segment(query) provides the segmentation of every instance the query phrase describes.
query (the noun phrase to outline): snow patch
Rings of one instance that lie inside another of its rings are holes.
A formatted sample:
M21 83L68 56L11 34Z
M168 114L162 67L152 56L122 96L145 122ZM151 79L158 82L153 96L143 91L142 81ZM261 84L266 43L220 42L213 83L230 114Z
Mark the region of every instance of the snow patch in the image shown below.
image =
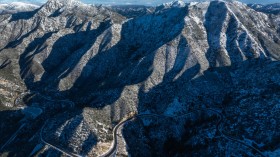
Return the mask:
M178 8L182 7L185 7L186 5L186 3L184 1L180 0L176 0L171 2L165 3L162 5L167 8L172 7L180 7Z

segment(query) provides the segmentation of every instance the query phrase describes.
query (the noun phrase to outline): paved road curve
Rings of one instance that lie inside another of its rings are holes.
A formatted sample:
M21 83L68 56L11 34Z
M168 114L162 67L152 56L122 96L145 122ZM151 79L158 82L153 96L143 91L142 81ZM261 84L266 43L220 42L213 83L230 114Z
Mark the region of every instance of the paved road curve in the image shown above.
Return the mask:
M241 140L237 139L234 138L224 133L224 132L221 126L223 120L225 119L223 114L213 109L201 109L201 111L211 111L215 113L219 116L220 119L218 123L217 124L217 130L221 133L223 137L229 140L237 142L245 146L250 148L251 149L255 150L257 153L263 157L266 157L261 151L253 146L252 146Z
M223 137L229 140L237 142L256 151L257 153L263 157L266 157L260 150L242 141L229 136L224 133L222 129L221 125L224 120L225 119L223 114L218 111L211 109L205 108L207 109L195 109L188 113L182 115L176 116L161 115L155 114L142 114L136 115L127 119L122 121L114 127L113 132L113 142L109 150L104 154L99 157L108 157L115 156L117 149L118 142L117 141L117 133L119 128L128 122L136 118L140 118L155 117L170 118L174 118L183 117L191 114L198 111L211 112L213 112L217 114L219 118L219 120L216 126L217 130L220 132Z
M51 144L45 141L47 140L44 140L43 135L43 130L45 127L48 121L46 121L42 128L40 132L40 138L43 143L60 152L68 156L73 157L83 157L81 156L76 154L70 153L72 152L65 151L60 148L58 148L58 147Z
M218 111L214 109L210 109L206 108L207 109L194 109L188 113L177 116L173 116L154 114L139 114L132 117L130 117L122 121L115 126L113 130L113 141L111 146L109 150L104 154L99 157L108 157L115 156L117 149L118 144L117 135L118 130L125 124L135 119L136 118L158 117L161 118L177 118L186 116L191 114L195 112L201 112L199 111L209 112L209 111L214 113L218 115L219 119L218 123L216 125L216 129L220 132L223 137L229 140L237 142L255 151L260 155L263 157L266 157L260 150L252 146L241 140L233 138L234 137L229 136L224 133L222 128L221 125L224 120L225 119L223 114ZM62 150L62 149L55 146L47 142L43 139L43 133L42 133L44 128L47 123L47 120L46 122L42 128L40 134L41 141L51 147L57 150L62 153L72 157L81 157L83 156L79 155L66 151Z

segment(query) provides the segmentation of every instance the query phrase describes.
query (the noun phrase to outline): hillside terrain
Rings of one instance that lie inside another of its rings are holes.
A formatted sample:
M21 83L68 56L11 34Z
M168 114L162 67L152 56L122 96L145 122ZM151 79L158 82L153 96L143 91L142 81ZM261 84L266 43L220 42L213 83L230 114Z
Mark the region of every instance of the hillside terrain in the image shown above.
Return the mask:
M262 4L249 4L248 6L252 8L257 11L266 13L271 14L279 15L280 13L280 3L276 3L276 4L260 5Z
M0 14L0 156L70 156L100 156L110 150L112 143L117 135L118 143L116 152L117 156L185 156L276 156L280 155L279 133L280 121L279 117L280 107L280 15L260 10L256 6L244 4L236 1L232 2L218 1L185 3L181 1L175 1L154 7L136 6L115 6L87 5L78 1L50 0L43 5L32 9L16 11L5 11ZM115 126L132 115L151 115L137 117L127 122L116 131L120 134L115 135Z

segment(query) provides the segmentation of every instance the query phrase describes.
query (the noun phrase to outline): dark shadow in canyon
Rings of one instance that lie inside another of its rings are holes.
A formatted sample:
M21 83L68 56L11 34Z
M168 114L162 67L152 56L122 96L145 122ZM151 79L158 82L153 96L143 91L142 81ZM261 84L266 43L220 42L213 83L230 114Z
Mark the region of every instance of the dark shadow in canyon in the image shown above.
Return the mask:
M167 110L169 105L176 99L187 108L193 108L202 106L207 107L218 108L223 112L225 111L230 112L227 108L235 106L238 108L244 97L235 100L234 98L239 96L238 92L256 87L260 88L263 93L258 96L248 92L248 97L252 96L256 100L256 104L264 98L268 99L277 95L280 99L280 94L279 69L272 68L280 65L279 61L275 62L268 59L251 59L231 66L211 68L205 71L198 77L193 77L198 73L200 68L198 64L188 70L180 77L171 81L163 82L154 87L147 92L139 90L139 106L138 111L142 113L148 111L152 113L163 114ZM191 142L195 136L199 136L202 130L206 131L201 127L205 125L215 125L219 121L215 116L213 117L198 119L199 123L194 123L190 121L186 121L184 127L181 131L183 132L180 138L177 137L176 132L171 132L166 141L162 143L158 143L159 139L157 127L164 133L165 129L161 128L161 125L165 126L165 119L160 123L149 126L140 120L136 120L129 123L124 127L123 134L125 138L129 154L134 157L143 156L199 156L203 156L208 153L206 156L223 156L203 150L210 147L219 151L218 145L215 145L219 136L217 133L217 139L212 141L202 138L196 142ZM258 148L263 151L275 151L276 147L270 148L266 146ZM256 137L255 141L262 141L262 137ZM266 133L267 129L263 129L260 134ZM162 150L158 150L160 144L164 147ZM274 105L266 108L271 111ZM271 145L276 141L274 140L266 145ZM254 139L256 135L247 135ZM278 138L278 132L273 134ZM237 138L242 139L242 133ZM200 113L199 118L204 116ZM229 120L230 116L225 115ZM205 142L200 143L203 139ZM260 79L263 81L255 81ZM277 76L272 74L277 73Z
M64 118L65 122L81 114L85 107L98 108L111 104L118 100L125 86L139 83L144 81L152 74L155 51L164 44L172 40L180 34L184 26L184 18L188 12L187 8L170 8L160 13L148 15L133 19L123 24L120 41L110 49L106 49L106 46L110 41L112 37L111 32L107 29L111 26L109 21L102 22L96 30L76 31L75 33L66 35L57 40L52 46L52 50L47 58L43 61L42 66L37 65L35 56L47 50L46 41L53 36L56 32L50 32L46 34L30 43L24 52L20 57L20 62L21 75L31 93L24 98L27 105L34 107L39 107L45 111L26 128L20 133L24 138L14 141L4 148L1 152L9 152L14 156L30 153L36 145L31 144L25 150L19 153L12 150L10 146L20 145L29 140L39 141L38 134L47 119L53 119L46 128L51 125L60 114L71 115ZM86 63L80 75L71 88L65 91L59 91L59 82L70 74L74 69L82 58L96 41L97 37L106 30L107 40L102 41L96 55L93 55ZM98 141L96 135L90 134L84 142L82 146L83 154L87 154L97 143L91 141ZM64 142L69 143L76 129L83 121L78 121L74 122L70 121L68 125L71 129L62 130L62 134L68 134ZM42 73L41 80L35 80L35 76ZM144 20L149 20L148 23L139 22ZM75 103L75 107L73 108L71 101ZM35 132L37 132L37 136L33 137ZM50 135L55 132L49 132ZM42 72L42 68L46 71ZM90 22L88 27L90 29Z
M35 26L28 32L23 35L22 34L24 28L21 28L21 32L20 30L21 34L20 32L17 36L15 36L13 41L9 42L5 47L0 50L0 52L5 49L14 48L23 42L24 39L28 37L38 29L40 25L40 21L41 22L39 18L38 21L34 23Z
M76 32L60 37L53 45L49 55L40 66L36 59L37 55L41 53L48 53L46 41L58 32L49 32L31 42L20 57L19 63L21 76L31 93L24 98L28 106L41 108L45 111L26 128L22 132L19 139L14 141L0 152L10 152L11 156L25 156L29 154L35 146L32 142L39 143L38 133L39 133L47 119L51 119L49 124L56 123L56 118L63 120L54 128L48 128L50 131L48 136L54 134L57 128L61 127L64 123L68 122L60 134L65 134L59 138L57 142L58 144L60 139L64 143L69 143L75 132L83 122L83 119L79 117L83 112L86 107L98 109L114 103L120 98L121 94L126 86L142 83L147 80L152 73L156 50L178 36L184 28L185 24L184 18L188 13L187 7L183 8L173 8L165 10L160 13L151 14L132 19L123 24L120 39L118 43L109 49L105 46L114 38L110 31L111 21L104 21L97 29L91 30L90 28L92 24L88 23L87 30L80 31L85 24L85 22L72 29ZM194 95L198 103L205 103L202 99L203 95L196 95L196 93L190 96L185 93L189 87L197 86L201 88L210 88L217 89L217 93L224 95L221 91L225 88L224 84L231 86L231 81L230 72L234 72L235 66L229 67L209 69L203 73L210 78L208 79L203 75L197 78L201 67L198 62L187 70L183 71L190 51L187 40L183 36L179 42L179 49L175 61L174 67L164 75L163 81L148 91L144 91L144 86L139 91L139 98L138 113L143 112L148 109L155 113L163 113L169 104L177 97L182 101ZM225 13L225 7L223 2L211 2L207 12L205 25L208 31L208 40L210 47L206 55L212 68L216 66L217 52L221 46L219 43L210 43L213 38L219 38L222 27L222 23L226 15L216 15L214 9L219 8ZM71 75L78 65L82 68L81 72L74 82L72 86L63 91L59 90L59 85L61 81ZM81 154L87 154L95 146L98 139L96 134L92 133L83 141ZM103 32L107 38L101 42L99 49L91 48ZM17 152L10 148L26 144L30 139L29 145L25 145L26 149L21 152ZM88 51L94 51L94 54L88 56L83 66L78 64L85 54L86 56ZM16 117L12 117L13 125L19 126L22 122ZM211 23L217 20L211 17L216 16L220 17L222 22L217 25ZM61 154L49 148L49 150L53 156L60 156ZM131 148L134 146L132 142L126 137L127 145ZM215 70L222 72L222 77L216 77ZM43 74L40 80L36 80L35 75ZM229 55L233 57L236 52L233 48ZM8 111L12 115L21 115L16 113L17 111ZM0 140L1 144L7 140L8 136ZM133 156L136 156L132 149L128 152ZM208 87L203 86L205 81L209 81ZM11 135L1 128L1 133ZM19 42L11 43L11 47L16 46ZM210 91L206 94L212 94L216 91ZM34 131L37 135L33 139ZM236 56L238 61L241 56ZM70 23L65 27L71 27ZM235 27L234 22L232 27Z
M223 27L224 22L226 19L227 12L227 8L225 2L213 1L211 1L209 6L205 15L205 20L204 25L206 29L207 35L207 39L209 47L209 48L206 54L207 59L209 62L210 67L216 67L217 63L221 65L224 65L223 60L222 55L220 42L221 34Z
M28 20L32 18L43 6L41 6L41 7L32 11L19 12L14 14L12 14L12 16L10 20L10 22L13 22L19 20Z
M5 68L6 67L10 64L11 64L11 60L7 59L6 58L3 62L3 63L0 64L0 70Z

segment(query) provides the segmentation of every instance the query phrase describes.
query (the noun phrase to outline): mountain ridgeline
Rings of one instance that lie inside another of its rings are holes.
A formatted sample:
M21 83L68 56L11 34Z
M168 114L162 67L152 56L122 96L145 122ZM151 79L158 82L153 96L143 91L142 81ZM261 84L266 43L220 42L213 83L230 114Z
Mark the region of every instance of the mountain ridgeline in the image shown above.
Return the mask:
M259 13L238 2L228 3L217 1L193 4L182 6L159 6L154 13L127 20L122 16L103 7L98 7L79 4L73 4L69 2L49 1L39 9L25 14L21 13L1 16L1 40L2 54L9 53L19 54L19 63L21 78L24 79L28 88L33 90L60 91L62 95L80 104L88 104L98 102L106 104L111 103L117 100L125 86L147 82L144 88L152 88L151 79L156 84L161 83L166 73L171 72L174 76L170 81L177 77L189 68L199 65L202 72L212 67L230 66L248 59L259 58L265 58L273 60L279 60L280 39L277 30L278 26L273 23L266 14ZM80 96L72 97L73 93Z
M279 137L276 132L267 132L280 125L276 111L271 115L275 120L276 125L265 130L255 128L240 130L231 127L230 121L236 123L245 128L251 125L250 121L243 113L244 106L250 108L252 112L262 112L254 104L261 106L265 104L265 112L269 112L280 98L280 71L279 67L280 53L280 28L279 15L259 12L238 1L231 2L219 1L186 3L179 1L168 3L155 7L135 6L131 7L113 6L109 7L103 6L89 5L76 1L51 0L34 10L11 14L7 12L0 15L0 92L1 115L15 115L1 127L0 135L6 135L0 139L0 143L5 143L16 129L23 123L22 114L15 110L18 104L30 107L42 109L42 114L23 132L20 140L9 143L0 152L11 152L16 156L35 155L37 149L40 129L46 119L60 119L61 123L60 127L49 125L49 130L62 130L59 142L53 139L57 143L63 141L69 145L57 144L69 151L84 155L95 156L101 154L91 149L99 148L98 144L88 142L93 140L105 142L111 139L95 130L93 134L86 133L87 139L79 138L80 133L91 128L84 129L83 125L96 122L87 114L94 110L94 115L103 116L109 126L125 117L129 113L133 112L142 113L147 112L162 114L171 114L188 112L190 108L205 107L217 107L227 114L229 120L223 124L224 130L229 131L231 136L241 137L241 133L247 138L263 144L259 149L268 154L276 150L276 146L272 148L274 140L268 137L275 136ZM223 156L230 151L221 147L230 143L224 139L205 140L197 130L201 130L214 122L217 117L208 113L194 123L184 119L176 129L171 126L176 126L175 122L155 124L133 122L124 128L123 133L128 146L127 151L133 156L140 156L144 153L148 156L157 156L196 155L207 154L214 156ZM245 154L249 152L254 155L259 155L248 148L241 148L235 154ZM46 151L40 150L40 153L58 156L62 155L50 149ZM11 147L19 143L27 142L32 141L23 148ZM256 123L261 126L270 123L263 119ZM22 103L14 103L23 94ZM192 141L192 137L201 138L198 143ZM156 136L158 131L167 138ZM174 145L186 146L186 148L175 148ZM75 137L79 142L71 143ZM138 133L135 128L143 128ZM238 118L244 118L243 124ZM219 154L212 154L214 149ZM15 124L6 128L9 123ZM192 128L186 130L187 125ZM178 130L177 134L170 134ZM239 144L232 144L238 148ZM150 125L161 126L156 128ZM72 128L76 128L76 133Z

